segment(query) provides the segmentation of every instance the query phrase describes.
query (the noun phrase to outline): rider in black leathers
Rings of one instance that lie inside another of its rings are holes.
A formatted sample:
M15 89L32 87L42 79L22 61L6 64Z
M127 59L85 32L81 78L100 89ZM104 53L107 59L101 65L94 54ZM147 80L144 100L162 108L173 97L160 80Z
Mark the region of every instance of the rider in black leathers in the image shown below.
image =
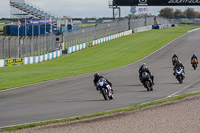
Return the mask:
M143 65L142 63L142 65L139 69L139 78L142 83L143 83L142 77L142 73L145 72L146 72L150 75L152 82L153 86L154 84L154 77L149 70L147 65L146 64L145 62Z
M178 57L175 53L172 57L172 61L175 57L176 58L178 59ZM175 66L175 63L174 64Z
M96 88L98 92L99 90L99 89L97 85L97 81L98 82L100 78L104 78L106 81L110 86L112 91L113 91L112 84L110 81L102 76L99 75L99 73L95 73L94 76L94 78L93 83L94 81L94 85Z
M178 58L178 57L175 53L172 57L172 59L175 58L179 59Z
M193 56L191 58L191 63L192 65L192 60L195 59L197 60L197 65L198 63L198 59L196 55L194 53Z

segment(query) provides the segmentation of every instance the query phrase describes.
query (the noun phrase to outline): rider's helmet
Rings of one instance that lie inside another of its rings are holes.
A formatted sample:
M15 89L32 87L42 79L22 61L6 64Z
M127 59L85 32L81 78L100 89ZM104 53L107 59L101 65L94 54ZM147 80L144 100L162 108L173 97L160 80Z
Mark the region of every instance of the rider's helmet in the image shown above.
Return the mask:
M98 78L99 77L99 73L95 73L94 76L94 78Z
M146 63L143 63L142 68L144 70L148 70L148 65L147 67Z

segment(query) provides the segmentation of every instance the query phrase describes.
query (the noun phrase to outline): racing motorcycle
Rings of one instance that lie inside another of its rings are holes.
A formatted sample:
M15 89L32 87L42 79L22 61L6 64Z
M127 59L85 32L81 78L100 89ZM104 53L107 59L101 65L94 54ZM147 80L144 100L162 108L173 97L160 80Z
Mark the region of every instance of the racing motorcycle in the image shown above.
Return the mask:
M175 76L177 80L178 80L180 84L183 83L183 79L185 78L185 75L184 71L182 67L178 67L175 71Z
M192 63L191 61L192 66L194 69L195 71L197 67L197 65L198 63L196 58L192 59Z
M112 99L113 99L113 92L110 85L106 82L106 79L102 78L101 77L97 83L97 87L101 90L100 91L103 96L105 100Z
M146 91L153 91L153 84L150 76L147 72L143 72L142 75L142 79L144 87L148 90Z
M173 67L178 61L178 58L177 57L173 57L172 60Z

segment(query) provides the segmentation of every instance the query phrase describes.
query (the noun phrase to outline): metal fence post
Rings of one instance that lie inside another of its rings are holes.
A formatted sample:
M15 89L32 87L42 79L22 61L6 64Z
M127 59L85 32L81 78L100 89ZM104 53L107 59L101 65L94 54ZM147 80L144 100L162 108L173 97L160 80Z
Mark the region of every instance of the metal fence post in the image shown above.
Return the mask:
M9 58L10 60L10 39L12 38L8 38L8 48Z

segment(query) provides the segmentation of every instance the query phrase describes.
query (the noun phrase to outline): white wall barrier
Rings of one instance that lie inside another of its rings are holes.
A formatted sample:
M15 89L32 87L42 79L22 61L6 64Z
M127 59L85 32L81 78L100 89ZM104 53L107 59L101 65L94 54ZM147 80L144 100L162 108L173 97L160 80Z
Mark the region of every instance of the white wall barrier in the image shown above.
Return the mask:
M124 33L124 37L125 36L132 34L134 32L131 30L127 31L125 31Z
M170 24L161 24L159 25L154 25L153 24L152 29L164 29L168 27L172 27L172 25Z
M99 39L93 41L93 45L97 45L111 40L123 37L123 35L124 37L126 32L122 32L117 34L116 34L106 37ZM132 29L131 32L132 34ZM130 32L130 31L129 30L129 32Z
M114 39L119 38L126 35L132 34L132 30L128 30L130 31L122 32L117 34L102 38L95 40L94 40L92 45L95 45L103 43L107 41L113 40ZM79 51L86 48L87 47L87 43L83 43L83 44L78 45L67 48L67 54L73 53L74 52Z
M172 27L171 26L170 24L161 24L160 26L159 24L159 29L163 29L168 27Z
M0 67L4 67L4 60L2 58L0 61Z
M79 51L86 48L86 46L87 48L86 43L84 43L79 45L78 45L67 48L67 54L73 53L74 52Z
M134 29L134 33L140 32L147 31L152 29L152 25L150 25L148 26L136 28Z
M24 59L4 59L0 60L0 67L13 66L20 65L33 64L42 62L56 58L60 57L61 55L62 57L62 49L61 49L59 50L58 50L54 52L39 56L27 57L22 58Z

